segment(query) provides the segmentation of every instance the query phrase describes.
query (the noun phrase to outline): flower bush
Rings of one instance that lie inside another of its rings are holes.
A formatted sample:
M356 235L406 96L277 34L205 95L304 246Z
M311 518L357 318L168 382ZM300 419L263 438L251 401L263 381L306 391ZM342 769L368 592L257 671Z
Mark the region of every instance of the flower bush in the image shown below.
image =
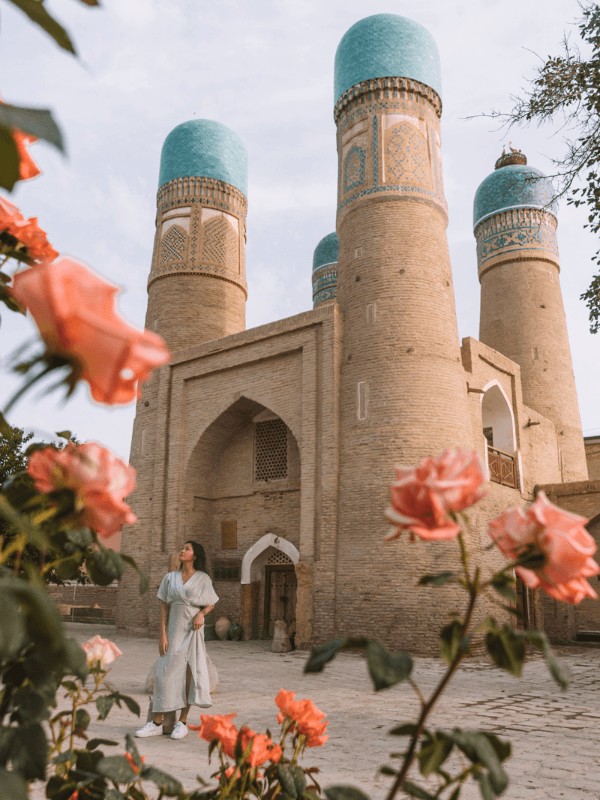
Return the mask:
M527 509L510 509L489 522L489 537L509 561L491 575L484 575L481 568L470 565L469 543L464 533L469 521L465 511L483 497L485 479L476 454L449 449L436 458L425 458L417 467L397 469L397 480L391 487L392 504L385 515L395 528L387 537L390 542L406 531L414 544L420 539L432 545L441 540L456 540L462 568L461 572L448 571L422 576L418 584L436 587L454 583L467 594L464 614L454 617L439 633L440 654L448 667L427 699L412 678L413 660L407 652L389 653L379 642L365 638L338 639L314 648L305 666L305 672L319 672L342 650L352 648L364 650L375 690L381 690L407 680L416 692L421 710L416 720L401 723L389 733L409 739L397 766L383 766L381 772L394 778L386 800L391 800L400 791L419 800L458 800L465 783L471 778L478 783L483 800L490 800L504 793L510 781L503 765L511 753L510 743L497 737L492 731L429 729L426 725L435 707L463 659L481 645L496 666L519 677L526 659L528 646L542 651L552 676L563 689L568 679L554 656L544 632L521 630L489 616L475 624L475 609L484 595L495 594L512 603L510 610L515 613L515 571L529 588L540 588L553 598L572 603L597 596L586 579L600 573L600 568L593 558L597 546L583 527L587 520L551 504L542 492ZM365 800L366 795L351 786L339 786L325 791L330 800ZM416 784L409 776L415 762L427 785ZM457 769L450 756L459 755L464 763Z
M124 524L134 523L137 518L123 499L131 493L135 486L135 470L99 444L92 442L80 445L68 444L62 451L50 446L36 450L30 455L27 470L37 490L47 494L49 498L63 490L70 490L73 494L74 512L76 521L89 527L103 537L109 537L120 530Z

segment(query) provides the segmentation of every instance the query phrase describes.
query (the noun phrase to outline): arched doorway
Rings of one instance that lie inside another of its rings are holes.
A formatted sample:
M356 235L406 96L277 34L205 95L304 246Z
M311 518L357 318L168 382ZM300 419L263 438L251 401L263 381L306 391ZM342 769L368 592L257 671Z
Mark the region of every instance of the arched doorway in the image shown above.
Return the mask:
M245 640L268 634L273 614L281 614L281 604L287 605L284 619L294 614L295 597L293 564L297 562L300 533L301 488L299 447L292 431L283 419L266 406L242 396L206 428L192 452L187 466L185 487L186 535L204 542L215 588L220 598L216 614L242 624ZM265 594L267 579L270 589Z
M243 605L242 617L245 630L252 633L250 638L270 638L273 634L274 621L281 619L285 621L289 632L295 630L297 580L294 566L299 560L299 551L293 543L286 539L273 533L267 533L251 546L243 557L241 577Z
M518 466L518 456L513 409L502 387L496 380L485 386L481 401L482 427L486 445L485 454L485 461L490 481L514 488L520 488L520 476Z

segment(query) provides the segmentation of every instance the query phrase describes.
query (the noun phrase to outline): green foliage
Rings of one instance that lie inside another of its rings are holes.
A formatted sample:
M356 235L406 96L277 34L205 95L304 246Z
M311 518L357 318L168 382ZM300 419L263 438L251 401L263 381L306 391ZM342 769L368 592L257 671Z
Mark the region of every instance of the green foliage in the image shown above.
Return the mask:
M569 38L565 37L560 55L547 57L538 68L528 90L508 115L494 114L506 117L510 124L544 123L559 118L562 130L570 131L571 137L565 140L566 150L563 156L555 161L556 175L560 183L559 194L566 194L568 204L586 207L588 212L586 227L596 234L600 231L600 174L598 170L600 159L600 6L592 0L583 0L582 5L582 17L578 22L578 32L585 51L589 51L589 57L583 57L580 48L571 44ZM588 308L591 334L600 331L600 273L594 276L588 289L581 296ZM592 260L599 261L600 251L597 251Z
M443 586L451 582L456 582L457 577L455 573L450 571L446 571L441 573L431 574L427 574L421 577L418 582L418 585L437 587Z
M20 107L8 104L0 104L0 186L11 192L19 177L19 156L12 132L15 129L48 142L64 152L64 145L61 133L50 111L45 109L35 109ZM10 257L22 261L29 262L28 258L16 249L17 240L13 240L14 251L3 248L3 252ZM0 294L0 299L12 310L19 310L18 305L13 301L8 293L5 291ZM3 245L11 245L11 237L3 233L1 237ZM34 5L43 7L37 0L33 0Z
M439 639L440 643L440 655L447 664L451 664L458 656L462 657L470 652L470 635L464 635L464 627L462 622L455 618L441 630Z
M338 653L347 650L359 650L365 652L369 673L376 691L388 688L398 683L409 679L412 671L413 663L410 654L402 651L394 654L389 652L380 642L363 637L350 637L343 639L335 639L313 648L304 667L304 673L314 673L321 672L327 664L333 660Z

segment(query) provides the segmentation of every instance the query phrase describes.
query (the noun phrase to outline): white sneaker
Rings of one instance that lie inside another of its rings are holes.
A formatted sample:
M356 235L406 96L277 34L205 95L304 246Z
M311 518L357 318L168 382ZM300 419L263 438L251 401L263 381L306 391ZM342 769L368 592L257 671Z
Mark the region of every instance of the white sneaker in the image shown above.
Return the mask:
M162 735L163 729L163 724L157 725L152 721L148 721L143 727L135 731L135 737L139 738L143 738Z
M174 727L170 737L172 739L181 739L188 735L189 732L186 724L180 721L177 721Z

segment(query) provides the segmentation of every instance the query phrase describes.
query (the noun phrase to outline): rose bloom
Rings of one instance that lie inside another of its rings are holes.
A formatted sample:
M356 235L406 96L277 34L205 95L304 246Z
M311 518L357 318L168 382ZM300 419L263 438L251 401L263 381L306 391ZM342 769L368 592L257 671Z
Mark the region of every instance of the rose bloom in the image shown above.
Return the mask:
M115 643L96 634L95 636L83 643L82 647L86 654L86 659L88 666L99 665L100 669L104 670L117 658L122 655L122 652Z
M238 736L238 731L232 720L237 714L234 713L226 715L201 715L201 726L189 725L190 729L198 731L198 736L210 742L215 741L219 741L225 754L231 758L235 758L235 747Z
M451 511L457 512L472 506L484 495L483 485L485 481L480 460L475 452L448 449L436 458L427 457L415 467L396 467L397 480L391 487L391 504L386 511L386 516L393 526L392 531L386 536L387 540L399 538L404 531L409 531L412 539L415 535L424 540L446 540L456 538L461 528L448 516Z
M278 763L282 755L281 747L273 742L266 734L259 734L244 725L240 731L240 743L242 752L245 752L248 745L251 741L251 748L247 758L247 763L252 767L257 767L269 760L274 763Z
M170 355L163 339L153 332L137 330L124 322L114 308L117 288L103 280L77 261L64 257L54 262L15 274L11 292L16 301L31 313L50 352L76 361L81 368L83 378L89 383L92 396L97 401L109 404L126 403L136 398L138 381L146 380L153 368L167 363Z
M27 470L39 491L47 493L67 488L75 493L75 508L81 522L96 531L100 536L108 537L120 530L123 525L135 522L137 518L123 499L135 489L135 470L99 444L92 442L80 445L69 444L62 450L49 447L34 451L29 458Z
M329 737L325 733L328 723L326 716L310 699L295 700L295 693L287 690L281 689L277 695L275 701L280 710L277 721L281 724L286 717L294 722L293 730L307 737L307 746L314 747L323 745Z
M575 605L587 597L594 599L598 596L586 579L600 573L600 567L592 558L597 548L593 538L584 528L587 519L568 512L549 502L545 494L541 491L532 505L525 510L515 508L501 514L489 524L489 535L505 556L513 560L518 559L529 547L545 555L545 563L535 569L517 567L516 572L529 588L540 588L555 599Z
M41 262L52 261L58 256L58 252L49 244L45 233L39 226L36 218L25 219L18 208L4 198L0 196L0 236L4 241L0 243L0 248L3 243L13 250L22 250L31 262Z
M17 129L12 129L12 135L16 145L19 159L19 180L27 180L40 174L40 170L36 163L30 155L27 147L38 139Z

